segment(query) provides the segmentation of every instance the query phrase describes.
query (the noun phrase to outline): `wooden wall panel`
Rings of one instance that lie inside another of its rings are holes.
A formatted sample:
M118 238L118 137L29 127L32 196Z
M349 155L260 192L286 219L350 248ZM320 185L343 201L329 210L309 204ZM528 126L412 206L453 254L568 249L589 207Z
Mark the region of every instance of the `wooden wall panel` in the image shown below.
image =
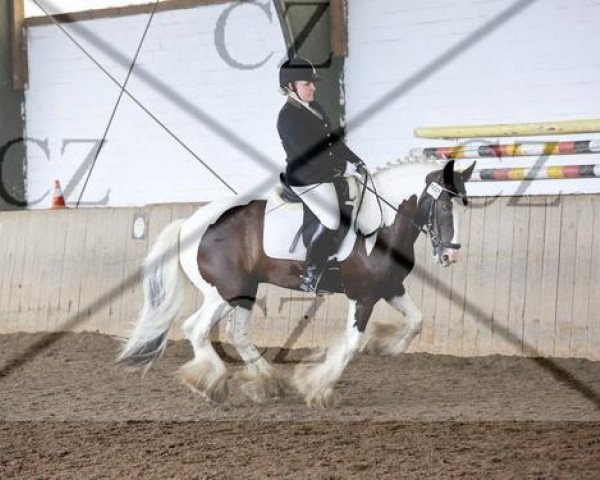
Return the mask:
M105 276L109 268L107 264L116 252L110 250L111 241L115 227L113 223L114 210L91 210L88 214L88 218L83 255L83 267L78 289L78 311L81 317L73 329L77 331L95 330L89 325L97 325L97 330L104 330L108 327L105 322L108 315L109 304L112 299L108 298L101 303L100 299L109 292L110 287Z
M558 199L552 198L493 199L479 200L462 214L463 261L446 270L434 264L428 239L421 235L415 247L417 267L407 284L407 291L424 313L424 332L416 338L410 350L469 356L497 353L579 356L600 360L600 255L600 196L572 196ZM151 245L165 226L174 219L188 216L197 208L194 204L180 205L154 205L141 208L67 210L58 212L0 212L0 267L3 273L0 283L0 333L45 330L95 330L116 335L126 335L143 305L139 269ZM344 333L348 303L343 295L315 299L311 296L269 285L262 285L253 315L253 340L260 345L295 347L325 346ZM131 236L133 216L141 211L148 219L147 239L135 240ZM403 316L382 302L374 310L373 319L396 322L403 320ZM187 298L181 320L199 306L202 295L189 285L185 285ZM89 310L108 294L113 295L95 311ZM173 338L183 338L177 325L172 332ZM523 342L535 350L523 350ZM217 336L225 340L222 329Z
M536 355L539 348L541 305L542 300L541 291L543 268L543 260L546 204L531 198L529 208L529 232L526 251L527 255L526 288L525 296L524 317L525 321L523 325L523 349L526 354Z
M313 295L306 294L302 292L291 291L290 300L290 314L288 320L288 333L297 332L294 336L298 338L297 342L302 345L315 346L314 339L315 320L314 316L315 304L315 299ZM343 315L341 311L339 316Z
M349 305L348 300L344 295L337 294L327 298L327 330L329 334L326 338L319 339L319 345L327 345L330 343L332 335L339 335L345 331Z
M112 329L114 325L120 324L123 304L122 299L124 292L124 280L126 264L126 250L125 246L131 236L131 232L129 229L129 219L132 215L129 211L122 209L118 209L114 211L112 226L112 236L110 242L110 249L111 255L106 266L105 291L110 293L111 299L107 301L108 305L105 321L107 329Z
M556 300L559 271L560 237L561 213L562 198L557 198L558 201L550 202L546 205L546 215L544 241L544 247L541 303L540 328L540 338L538 342L541 350L554 355L555 334L556 326Z
M463 328L463 354L469 356L478 354L477 347L477 335L481 327L480 322L484 321L479 314L479 311L483 309L480 294L482 286L482 275L481 268L483 255L484 225L484 210L482 207L483 200L478 199L472 203L472 207L469 236L466 245L467 278L466 297ZM477 309L469 308L469 305Z
M514 210L514 222L512 226L513 232L513 245L511 259L511 267L508 330L506 337L509 347L509 353L520 356L523 352L522 340L524 325L524 315L526 292L529 232L530 212L531 200L528 198L523 198L518 201L516 205L512 207Z
M326 338L330 331L328 318L329 310L328 298L322 297L314 298L314 303L310 312L314 312L314 327L312 330L312 337L311 344L318 347L321 343L321 339Z
M416 265L414 270L409 276L405 286L406 290L415 304L421 308L423 304L423 294L424 290L423 273L423 263L427 261L427 256L430 252L428 243L425 240L424 236L420 235L416 242L414 251ZM416 351L420 349L420 346L422 335L418 335L413 341L409 351ZM400 315L398 312L396 315Z
M66 211L54 211L53 214L54 218L50 227L56 240L56 247L49 252L46 259L42 258L41 261L45 263L42 280L45 285L41 293L39 303L40 309L46 309L47 313L46 324L45 330L51 330L65 321L66 316L61 307L61 298L63 286L66 281L65 274L68 274L68 255L67 246L71 227L70 212Z
M133 228L133 224L134 216L138 214L145 214L148 219L148 209L127 209L129 214L127 220L127 229L128 235L124 246L125 254L123 281L121 300L121 316L119 324L113 327L114 333L122 336L126 335L133 329L142 305L143 298L141 280L141 269L143 261L148 252L148 223L145 238L141 239L134 239L131 235Z
M346 0L330 0L330 19L331 41L331 47L333 55L344 57L348 55L348 32L346 6Z
M26 89L28 82L28 70L27 51L25 35L25 11L24 0L12 0L12 8L8 8L12 15L10 24L11 28L11 50L12 66L13 88L21 90Z
M18 261L14 283L11 293L10 304L10 308L12 331L31 331L24 318L26 314L30 296L31 279L31 275L35 262L36 242L40 240L38 235L36 235L36 219L32 217L28 217L22 226L24 235L20 239L17 249Z
M443 268L436 265L434 268L439 269L435 274L436 281L434 321L433 326L434 333L432 350L434 353L441 352L446 352L448 348L449 322L451 300L452 276L453 272L451 267Z
M416 263L414 271L411 275L415 275L422 283L422 300L420 305L423 315L423 328L420 336L419 349L425 349L428 351L432 351L434 347L435 333L435 326L436 320L435 316L437 285L436 269L438 268L434 263L433 257L428 243L417 258L415 259Z
M497 277L498 242L500 231L501 203L497 200L492 202L487 206L483 210L485 221L482 234L483 238L481 265L479 266L481 287L478 296L481 300L480 305L483 311L483 318L479 317L477 324L476 351L482 354L491 350L492 342L492 334L494 330L494 320L493 318L495 298L495 291L498 278Z
M590 292L588 306L588 332L586 356L589 358L600 358L600 295L597 293L600 292L600 196L596 196L592 198L593 209L592 232L592 254L590 260L591 269L590 288Z
M33 299L36 313L36 329L51 330L56 323L58 315L60 295L65 263L65 251L69 221L69 211L55 211L45 217L45 230L47 240L39 242L40 247L38 251L37 260L39 264L38 277L39 287L37 291L37 299Z
M9 309L9 305L16 258L16 250L19 232L19 224L20 217L6 215L2 217L2 223L0 223L0 242L2 254L0 254L0 272L3 272L0 276L0 323L8 330L11 319Z
M291 313L291 291L273 285L268 285L266 291L266 312L268 319L268 326L263 329L265 333L262 341L269 345L276 345L280 342L282 338L285 339L289 330L289 320ZM257 328L256 325L253 325L253 330Z
M459 262L452 267L452 287L450 310L449 308L448 330L447 353L455 355L461 355L463 350L463 336L464 308L466 295L467 275L467 263L465 260L467 247L468 237L470 229L471 208L465 208L460 211L460 227L461 234L460 239L462 246Z
M25 252L25 261L22 274L22 279L21 283L22 287L19 291L19 302L17 316L19 328L28 331L34 331L39 328L43 329L45 325L40 325L40 317L36 311L36 300L38 296L41 282L40 275L40 261L45 249L45 241L49 241L49 216L34 222L29 222L29 230L31 233L24 239L26 243Z
M570 201L575 197L563 197L562 202L559 254L559 272L557 290L555 344L555 354L560 356L568 355L570 346L574 288L575 264L575 248L577 220L577 202Z
M62 277L60 294L59 299L59 312L57 315L59 321L53 324L52 330L61 331L66 323L68 331L74 328L70 324L76 321L79 313L79 299L81 283L83 277L87 230L88 230L88 219L93 212L90 210L82 210L71 216L72 212L67 212L72 218L69 222L66 234L65 253L64 263L62 269ZM39 214L29 213L31 217Z
M511 280L511 263L513 248L513 241L514 209L507 205L511 198L500 198L495 201L499 204L499 209L498 216L499 220L498 243L496 263L496 279L494 293L494 299L492 341L491 349L500 353L508 354L511 353L510 343L507 340L506 332L510 329L509 320L510 292Z
M589 299L591 295L597 295L599 291L590 289L590 284L592 273L590 260L594 254L592 249L594 216L594 208L591 197L581 197L574 203L577 213L575 247L575 257L573 261L575 268L575 273L573 287L573 305L571 317L571 343L569 349L569 355L581 356L586 355L588 331L588 317Z
M253 343L262 343L268 334L268 324L269 326L267 310L268 286L267 284L260 284L257 293L257 300L253 309L251 331L251 338Z
M19 257L19 245L22 244L23 232L26 220L18 217L5 215L2 219L1 230L0 234L3 247L2 250L3 255L2 266L7 265L9 269L3 270L2 281L2 296L0 297L2 314L1 319L6 330L12 332L14 317L11 311L11 301L14 290L14 285L17 271L23 258Z

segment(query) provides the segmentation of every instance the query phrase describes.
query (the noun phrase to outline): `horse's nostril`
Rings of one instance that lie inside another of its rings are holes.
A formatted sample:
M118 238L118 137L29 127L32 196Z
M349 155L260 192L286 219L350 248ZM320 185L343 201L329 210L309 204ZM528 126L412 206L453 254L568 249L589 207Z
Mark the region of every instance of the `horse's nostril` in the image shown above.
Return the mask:
M449 262L450 258L448 254L444 254L442 258L444 262Z

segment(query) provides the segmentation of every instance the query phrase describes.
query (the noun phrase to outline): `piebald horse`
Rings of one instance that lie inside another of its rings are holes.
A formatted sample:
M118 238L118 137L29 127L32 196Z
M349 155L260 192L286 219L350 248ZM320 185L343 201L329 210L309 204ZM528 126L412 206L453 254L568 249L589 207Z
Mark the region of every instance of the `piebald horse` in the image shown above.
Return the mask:
M163 230L144 263L144 305L131 337L124 346L117 360L122 365L147 369L160 357L166 347L170 326L177 316L183 301L181 283L186 276L204 295L203 307L183 322L183 332L193 346L194 358L179 369L184 382L214 402L224 402L229 394L227 368L210 343L210 331L223 317L233 311L227 328L231 341L246 365L243 376L245 390L258 402L283 395L285 383L250 341L250 318L259 283L266 282L286 288L299 290L299 276L306 266L304 262L274 259L265 255L263 248L263 226L266 201L236 197L227 201L215 202L203 207L186 220L176 221ZM309 405L327 406L331 404L333 388L350 361L361 350L387 355L396 355L404 351L421 329L422 315L402 284L414 265L414 242L423 230L430 235L436 262L444 268L456 262L459 248L457 220L453 213L453 200L459 199L467 205L465 182L470 178L475 164L462 172L455 172L453 159L442 167L438 162L413 159L390 164L372 175L372 186L363 199L362 207L383 219L374 244L369 247L366 237L358 236L350 254L339 264L344 292L350 302L345 336L328 348L321 362L299 365L294 375L294 384ZM406 316L408 328L370 327L370 338L363 338L373 307L381 298Z

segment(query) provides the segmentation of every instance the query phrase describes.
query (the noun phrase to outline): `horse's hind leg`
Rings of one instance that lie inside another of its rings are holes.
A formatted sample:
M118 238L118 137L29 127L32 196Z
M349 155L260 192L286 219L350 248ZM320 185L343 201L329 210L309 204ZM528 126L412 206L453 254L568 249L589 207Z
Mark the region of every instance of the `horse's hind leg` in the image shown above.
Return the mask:
M366 353L371 353L386 356L393 356L402 353L407 349L414 338L421 331L422 323L422 313L413 302L407 291L402 295L388 299L388 303L395 309L403 314L406 320L406 326L397 320L393 323L387 322L376 322L372 323L368 340L364 343L363 350Z
M230 319L227 328L231 341L246 365L245 369L239 376L243 383L242 390L255 402L262 403L271 398L282 397L285 393L285 383L275 370L261 355L255 346L251 343L250 332L250 323L252 303L248 302L236 307L233 315Z
M206 297L200 310L189 317L184 323L182 328L186 337L192 345L194 352L194 359L183 365L179 370L180 377L187 385L198 391L214 402L224 402L229 394L227 370L224 364L213 348L210 341L210 332L214 325L232 309L224 299L212 291Z

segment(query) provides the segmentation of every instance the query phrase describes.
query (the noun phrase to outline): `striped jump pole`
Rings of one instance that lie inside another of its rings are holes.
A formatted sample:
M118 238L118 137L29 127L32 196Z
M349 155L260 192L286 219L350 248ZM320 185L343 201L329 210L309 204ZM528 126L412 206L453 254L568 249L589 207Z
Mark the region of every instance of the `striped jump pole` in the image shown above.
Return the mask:
M487 181L508 181L531 180L562 179L595 178L600 178L600 164L587 164L584 165L550 166L538 168L534 167L530 168L505 168L477 169L474 171L470 181L476 182Z
M466 145L446 147L415 148L411 150L412 154L425 156L438 159L463 159L496 158L527 156L541 156L581 154L600 153L600 139L593 140L550 142L520 142L512 144L496 144Z

